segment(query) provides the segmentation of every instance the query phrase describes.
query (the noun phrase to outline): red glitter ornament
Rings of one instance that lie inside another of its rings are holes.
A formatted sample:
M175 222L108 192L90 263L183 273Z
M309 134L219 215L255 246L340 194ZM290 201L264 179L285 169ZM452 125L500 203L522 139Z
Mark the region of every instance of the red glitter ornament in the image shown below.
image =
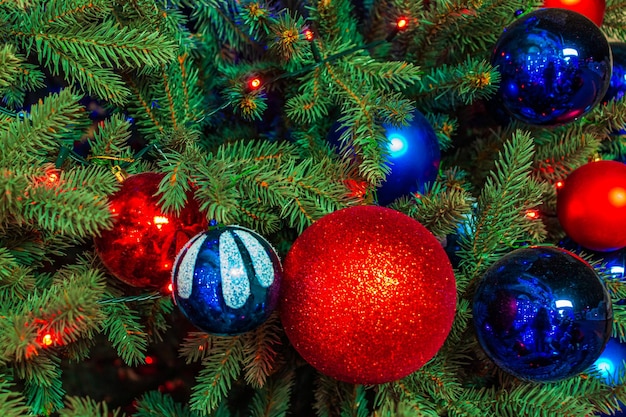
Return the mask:
M116 278L132 286L165 288L170 280L171 269L178 252L193 236L206 229L207 223L196 202L190 195L186 205L179 215L163 213L159 206L158 187L164 175L156 173L142 173L131 176L124 180L121 188L110 199L110 209L115 217L113 229L102 231L101 236L94 238L96 251L107 268Z
M324 374L349 383L374 384L397 380L417 370L437 353L451 329L456 308L456 285L451 264L437 239L417 221L392 209L376 206L356 206L331 213L311 225L296 240L285 258L279 312L286 334L295 348L307 362Z
M598 161L589 163L578 168L569 175L557 195L557 215L563 229L571 239L585 248L596 251L611 251L626 247L626 165L616 161Z
M605 0L544 0L544 7L549 8L561 8L576 12L583 15L594 22L598 26L602 25L606 7L606 3Z

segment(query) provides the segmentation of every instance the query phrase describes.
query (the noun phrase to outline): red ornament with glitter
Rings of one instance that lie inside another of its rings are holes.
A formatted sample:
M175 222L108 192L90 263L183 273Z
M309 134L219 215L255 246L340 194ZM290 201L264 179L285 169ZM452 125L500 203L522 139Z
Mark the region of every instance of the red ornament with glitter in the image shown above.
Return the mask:
M544 7L549 8L561 8L573 11L583 15L594 22L597 26L601 26L603 22L606 6L605 0L544 0Z
M596 251L612 251L626 247L626 165L616 161L598 161L586 164L573 171L566 179L563 186L558 190L557 199L557 216L563 229L571 239L585 248Z
M345 382L363 384L377 384L397 380L417 370L437 353L451 329L456 308L456 285L452 267L444 250L434 236L417 221L395 210L377 206L356 206L331 213L315 222L298 237L285 258L279 312L286 333L291 343L304 359L322 373Z
M165 289L171 278L171 270L178 251L196 234L206 229L207 223L194 199L189 194L187 204L179 214L164 214L159 205L158 187L164 175L156 173L143 173L130 176L124 180L122 186L110 199L110 210L115 217L113 229L102 231L101 236L94 238L96 251L110 273L120 280L132 286Z

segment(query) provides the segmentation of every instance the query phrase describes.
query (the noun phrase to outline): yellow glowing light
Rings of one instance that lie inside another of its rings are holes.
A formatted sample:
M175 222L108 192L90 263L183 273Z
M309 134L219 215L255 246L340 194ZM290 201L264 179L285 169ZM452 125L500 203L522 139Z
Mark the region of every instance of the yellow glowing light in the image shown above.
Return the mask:
M405 29L408 24L408 20L405 18L399 18L396 24L398 29Z
M42 344L45 346L50 346L53 342L51 334L45 334L42 339Z

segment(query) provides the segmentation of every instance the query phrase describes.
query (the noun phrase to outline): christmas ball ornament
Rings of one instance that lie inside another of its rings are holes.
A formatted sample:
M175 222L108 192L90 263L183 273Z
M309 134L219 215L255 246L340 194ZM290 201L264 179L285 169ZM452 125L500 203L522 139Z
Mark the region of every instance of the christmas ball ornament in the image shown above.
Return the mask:
M596 251L611 251L626 247L626 165L616 161L596 161L584 165L575 170L567 177L557 195L557 217L563 229L571 239L585 248Z
M412 120L408 126L395 127L387 124L383 124L386 134L389 157L389 163L391 171L377 190L377 202L381 205L387 205L400 196L423 191L426 184L432 182L437 178L440 161L440 150L438 141L435 131L426 118L420 112L414 111Z
M213 228L199 234L190 240L179 253L172 271L173 295L176 305L192 324L207 333L218 335L235 335L254 329L264 322L276 308L282 272L280 261L272 246L261 236L252 230L237 226L226 226Z
M94 238L96 252L112 275L131 286L163 288L169 283L172 266L179 250L196 234L206 228L207 223L194 199L188 194L187 204L178 215L163 213L159 204L158 187L164 175L156 173L140 173L126 178L121 187L109 200L110 210L114 217L113 229L102 231L100 235Z
M580 14L569 10L557 8L542 8L524 15L504 30L492 53L491 62L501 74L501 81L498 93L504 106L511 115L524 122L536 125L556 125L568 123L586 114L602 99L609 85L612 65L611 49L605 36L595 24Z
M284 260L284 275L279 312L287 337L305 360L322 373L345 382L363 384L377 384L399 379L415 371L434 356L440 348L452 326L456 303L456 286L452 268L442 247L435 237L417 221L392 209L376 206L356 206L331 213L316 221L297 238Z
M611 334L612 326L612 309L609 295L593 267L576 255L563 249L550 247L529 247L515 250L503 257L486 271L476 291L473 304L473 317L478 340L487 355L503 370L521 379L538 382L552 382L572 377L586 370L599 358Z
M606 103L611 100L621 100L626 92L626 43L620 42L611 42L610 45L613 57L613 61L612 74L609 87L602 101Z
M558 8L567 9L580 14L586 17L592 21L598 26L602 25L606 7L605 0L544 0L544 7L549 8Z

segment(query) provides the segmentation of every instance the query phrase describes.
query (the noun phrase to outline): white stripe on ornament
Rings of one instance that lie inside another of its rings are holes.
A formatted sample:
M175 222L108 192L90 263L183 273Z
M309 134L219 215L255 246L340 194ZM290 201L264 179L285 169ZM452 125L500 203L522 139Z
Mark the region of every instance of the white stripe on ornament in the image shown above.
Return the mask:
M226 231L220 236L219 245L220 268L222 283L222 290L225 303L228 306L235 309L242 307L246 302L250 294L250 281L245 268L244 262L234 238L230 231Z
M175 286L177 293L180 298L187 299L192 295L195 267L198 255L203 244L207 238L207 234L203 234L193 241L187 250L182 256L178 269Z
M256 275L262 287L267 288L274 282L274 267L268 253L258 240L258 239L248 232L243 230L234 230L234 232L243 242L250 255Z

